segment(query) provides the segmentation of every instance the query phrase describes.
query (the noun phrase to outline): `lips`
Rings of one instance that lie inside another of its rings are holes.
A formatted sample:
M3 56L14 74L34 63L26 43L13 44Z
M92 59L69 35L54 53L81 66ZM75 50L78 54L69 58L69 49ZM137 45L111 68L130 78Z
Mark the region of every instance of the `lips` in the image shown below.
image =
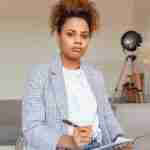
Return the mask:
M73 52L80 52L81 50L81 48L74 47L76 48L72 48Z

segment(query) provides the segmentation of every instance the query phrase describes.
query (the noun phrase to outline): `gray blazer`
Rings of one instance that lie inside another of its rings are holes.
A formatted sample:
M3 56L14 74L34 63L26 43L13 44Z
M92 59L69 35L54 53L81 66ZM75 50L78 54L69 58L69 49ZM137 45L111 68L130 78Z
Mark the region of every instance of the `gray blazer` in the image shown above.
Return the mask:
M25 139L27 143L27 150L55 150L59 137L64 134L67 134L66 126L62 123L62 119L67 118L68 112L67 103L67 99L64 82L62 71L62 65L61 60L59 55L57 55L52 57L50 64L45 64L37 65L32 71L27 81L26 86L25 94L23 100L23 114L22 112L23 118L22 122L23 128L23 132ZM81 67L84 71L86 75L87 79L96 98L97 104L97 110L99 122L99 126L102 131L102 140L103 144L107 144L111 142L113 138L114 138L119 134L124 134L114 115L109 104L105 90L103 77L101 73L92 66L81 61Z

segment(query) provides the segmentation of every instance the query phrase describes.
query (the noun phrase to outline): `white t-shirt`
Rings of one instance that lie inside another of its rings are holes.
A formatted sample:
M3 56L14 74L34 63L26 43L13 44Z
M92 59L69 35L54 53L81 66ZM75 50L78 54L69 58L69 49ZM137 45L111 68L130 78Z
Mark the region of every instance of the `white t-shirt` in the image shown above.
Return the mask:
M68 114L68 120L69 120L76 124L80 126L92 125L93 132L93 136L96 137L98 132L98 135L100 140L101 131L98 127L99 122L98 124L97 108L96 99L94 95L91 90L85 75L83 70L79 69L74 70L70 70L63 67L63 72L65 84L66 92L68 100L68 109L69 113ZM68 127L68 134L71 135L72 135L73 131L73 127L69 126Z

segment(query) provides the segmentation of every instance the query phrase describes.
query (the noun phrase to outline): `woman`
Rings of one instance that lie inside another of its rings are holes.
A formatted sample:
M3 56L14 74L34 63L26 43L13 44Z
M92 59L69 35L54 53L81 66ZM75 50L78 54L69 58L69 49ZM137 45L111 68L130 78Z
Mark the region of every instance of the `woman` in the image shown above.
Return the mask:
M64 147L79 149L84 146L89 144L95 140L103 145L117 140L124 135L124 134L119 125L112 112L110 105L107 100L107 95L106 97L102 74L93 67L92 66L81 61L81 58L85 53L88 47L93 32L95 32L98 28L99 17L97 12L93 3L86 0L61 0L53 7L50 25L53 33L56 33L58 45L59 45L60 53L52 57L50 63L46 65L40 65L36 67L33 70L27 83L27 89L23 101L23 131L27 144L27 150L53 150ZM63 120L67 120L72 122L77 125L69 125ZM127 147L123 148L127 150Z

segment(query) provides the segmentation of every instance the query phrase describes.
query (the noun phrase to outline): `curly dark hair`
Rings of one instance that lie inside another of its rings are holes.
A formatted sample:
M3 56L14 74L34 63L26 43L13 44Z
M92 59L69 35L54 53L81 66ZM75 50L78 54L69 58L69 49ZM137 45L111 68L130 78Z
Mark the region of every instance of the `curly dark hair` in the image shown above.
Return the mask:
M54 33L56 30L59 34L60 33L65 22L68 18L74 17L78 17L82 18L88 23L90 34L98 30L97 29L99 28L100 18L99 14L96 9L95 4L94 2L87 0L58 0L60 1L53 6L51 14L49 19L49 24L51 31L51 33Z

